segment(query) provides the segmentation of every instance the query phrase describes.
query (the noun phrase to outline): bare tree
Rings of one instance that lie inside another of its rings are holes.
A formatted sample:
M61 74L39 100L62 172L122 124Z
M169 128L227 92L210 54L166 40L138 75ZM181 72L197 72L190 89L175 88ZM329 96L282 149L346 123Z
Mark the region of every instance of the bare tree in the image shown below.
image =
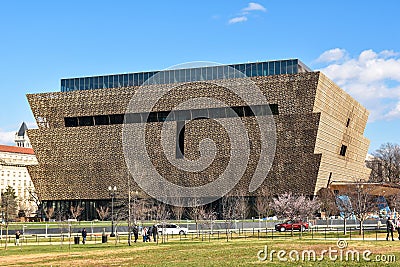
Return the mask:
M262 217L267 216L269 215L271 211L270 204L272 200L272 195L268 189L264 187L263 187L258 194L256 198L255 207L257 213L259 217L260 220L261 218Z
M377 206L376 197L371 194L371 188L368 184L361 180L355 182L351 185L349 185L345 193L349 197L351 204L352 210L355 216L359 220L360 232L360 236L363 232L363 224L370 214L377 211Z
M400 211L400 193L396 193L386 197L385 198L389 207L391 211Z
M199 225L201 222L206 213L206 208L204 205L200 205L200 200L197 198L193 198L192 201L192 207L191 207L189 212L190 216L191 219L195 221L197 238L198 236L199 238Z
M322 188L318 191L317 195L320 203L320 210L325 213L325 218L327 227L329 224L329 219L332 215L340 213L339 212L336 202L336 198L334 194L330 189L326 188Z
M55 210L54 209L53 207L47 207L44 211L47 219L49 220L51 219L53 215Z
M339 195L341 196L336 196L336 201L340 216L343 218L344 228L344 233L346 236L347 232L347 221L350 217L354 215L353 208L350 201L349 197L346 195Z
M233 220L237 219L239 214L238 213L238 202L235 197L226 195L222 198L222 212L223 218L225 222L225 226L227 241L229 240L228 230L229 228L232 224Z
M247 198L246 200L245 196L239 194L236 196L237 202L237 212L240 217L241 221L242 229L242 233L244 229L244 220L246 219L250 209L248 203Z
M108 217L110 213L109 211L109 207L107 206L108 207L103 206L99 206L99 208L96 208L96 211L101 221L105 221L103 220Z
M176 204L172 206L171 209L172 212L176 220L181 221L183 213L185 208L184 207L184 202L182 197L178 196L178 198L177 196L174 202Z
M77 220L77 219L82 213L84 209L83 206L82 208L79 204L76 206L71 206L70 209L71 214L74 219Z
M372 171L374 173L381 173L381 177L372 177L379 182L385 182L400 183L400 147L398 144L386 143L387 144L382 144L380 148L373 153L373 155L375 158L375 164L368 165L373 168ZM380 170L375 168L382 168Z
M15 191L11 186L7 186L6 190L1 194L1 209L5 223L6 227L6 241L8 238L9 222L14 220L16 218L17 214L18 203L17 202L17 197ZM5 249L7 249L7 242L5 242Z
M35 208L32 204L28 199L19 198L19 202L18 200L19 206L19 214L24 215L22 216L19 215L18 217L31 217L34 212L35 212Z

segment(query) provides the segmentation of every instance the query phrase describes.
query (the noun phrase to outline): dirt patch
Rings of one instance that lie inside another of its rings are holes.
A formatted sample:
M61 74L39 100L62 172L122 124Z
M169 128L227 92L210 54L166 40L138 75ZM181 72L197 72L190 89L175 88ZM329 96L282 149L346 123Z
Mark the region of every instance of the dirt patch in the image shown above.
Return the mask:
M124 266L120 264L125 261L129 261L133 259L128 257L121 258L117 256L120 255L135 254L140 251L159 249L158 247L152 247L131 247L106 250L90 250L84 251L41 253L37 253L26 255L27 254L7 256L0 256L0 260L1 266L33 266L37 265L44 266Z

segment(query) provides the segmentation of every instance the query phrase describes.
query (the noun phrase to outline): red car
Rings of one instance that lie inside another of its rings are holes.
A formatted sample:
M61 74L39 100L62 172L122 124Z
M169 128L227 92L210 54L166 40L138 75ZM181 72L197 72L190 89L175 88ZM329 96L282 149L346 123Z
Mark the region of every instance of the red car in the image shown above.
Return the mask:
M285 232L283 231L292 230L300 230L304 231L308 229L309 228L309 224L307 222L303 222L299 220L295 221L296 220L290 220L283 222L284 223L276 224L275 227L276 231Z

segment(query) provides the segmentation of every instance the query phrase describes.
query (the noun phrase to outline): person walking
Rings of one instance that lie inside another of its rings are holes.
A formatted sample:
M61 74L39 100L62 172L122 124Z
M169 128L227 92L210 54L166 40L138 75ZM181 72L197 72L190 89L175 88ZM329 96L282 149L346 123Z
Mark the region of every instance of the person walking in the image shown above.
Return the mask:
M386 239L388 242L389 238L389 235L391 235L392 241L394 241L393 234L394 229L395 231L395 227L394 223L391 218L388 218L386 222L387 231L387 235Z
M137 242L138 238L138 227L136 224L133 228L134 240L135 244Z
M400 241L400 217L398 217L396 224L396 226L398 234L398 238Z
M16 231L15 234L15 245L18 246L19 246L19 241L21 233L18 231Z
M152 233L154 242L158 241L157 240L158 229L157 225L154 224L152 228Z
M83 228L82 233L81 231L82 239L82 243L85 244L86 242L87 233L86 228Z
M142 230L143 243L144 242L148 241L147 240L147 227L144 227Z

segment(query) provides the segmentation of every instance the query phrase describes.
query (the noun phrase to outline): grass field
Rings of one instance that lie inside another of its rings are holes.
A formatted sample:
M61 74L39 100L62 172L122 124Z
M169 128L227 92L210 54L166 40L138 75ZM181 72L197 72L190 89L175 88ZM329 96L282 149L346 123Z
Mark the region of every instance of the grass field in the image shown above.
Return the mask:
M103 243L80 245L72 245L68 243L48 245L25 245L19 246L9 245L7 249L0 248L0 266L130 266L260 266L265 265L276 266L398 266L396 259L400 262L400 241L363 241L347 240L347 247L339 249L337 245L337 240L314 240L294 238L260 240L256 238L234 239L228 241L222 240L199 241L190 239L183 241L176 239L171 239L166 243L162 244L138 242L129 247L126 242L116 243L111 240L107 243ZM315 262L305 254L305 261L301 260L303 251L314 251L316 255ZM345 254L349 251L359 251L360 261L356 261L357 257L353 260L350 253L347 262ZM330 260L328 252L325 253L322 262L320 258L323 250L329 251L338 250L331 255L332 259L336 256L336 261ZM372 254L367 257L372 261L366 261L362 259L363 252L369 250ZM258 251L265 251L265 246L269 247L267 253L258 253L261 258L267 255L265 262L257 257ZM282 259L287 259L285 262L278 260L278 250L284 250L287 254L280 254ZM343 256L340 260L340 252ZM295 260L297 254L299 259Z

